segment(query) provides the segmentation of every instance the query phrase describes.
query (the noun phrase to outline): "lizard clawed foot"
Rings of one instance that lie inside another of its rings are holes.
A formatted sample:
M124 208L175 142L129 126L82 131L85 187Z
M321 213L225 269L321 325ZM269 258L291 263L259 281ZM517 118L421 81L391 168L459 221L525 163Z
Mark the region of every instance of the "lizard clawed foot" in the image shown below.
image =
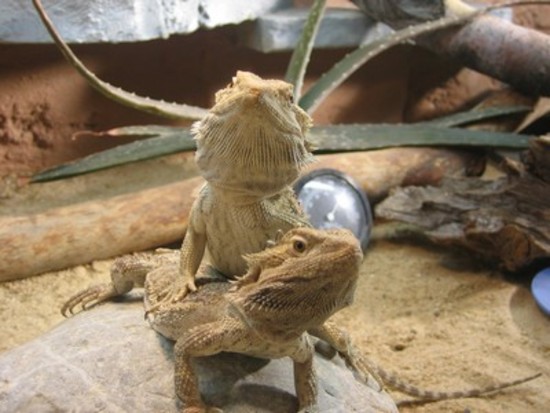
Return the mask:
M194 280L190 280L181 286L177 283L165 289L159 293L154 297L150 295L150 300L156 303L146 310L146 316L157 311L165 305L169 305L183 300L188 294L196 291L197 289Z
M168 299L173 303L179 302L179 301L183 300L188 293L191 293L197 291L197 288L194 279L189 279L185 284L183 288L179 288L175 291L173 290L177 287L175 285L169 298Z
M248 272L241 276L238 276L233 280L228 281L232 284L232 286L229 291L233 292L238 290L242 286L256 282L257 282L261 272L261 267L257 265L253 265L249 268Z
M75 307L81 306L84 311L104 301L117 295L117 293L111 284L102 284L93 286L78 293L70 298L61 308L61 313L65 318L75 314Z

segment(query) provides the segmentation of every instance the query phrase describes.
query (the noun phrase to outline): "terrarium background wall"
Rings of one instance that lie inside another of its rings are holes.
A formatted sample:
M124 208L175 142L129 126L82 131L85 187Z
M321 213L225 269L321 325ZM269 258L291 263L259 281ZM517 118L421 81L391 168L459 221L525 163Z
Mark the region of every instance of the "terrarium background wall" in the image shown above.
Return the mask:
M75 159L122 142L118 141L84 138L74 134L83 130L99 131L114 127L142 124L171 124L175 122L142 113L114 103L93 90L72 67L68 65L53 44L4 43L0 41L0 179L10 176L26 176L44 168ZM167 39L111 44L71 45L74 51L95 74L112 84L145 96L207 107L211 106L215 91L226 85L237 69L252 71L263 77L283 78L290 56L290 51L265 54L244 46L241 41L242 30L253 26L253 21L206 30L200 29L187 35L174 35ZM499 83L470 70L464 70L455 62L447 61L421 49L402 46L381 55L363 67L329 97L314 114L316 124L364 122L390 122L411 121L433 117L461 109L476 102L488 92L503 87ZM305 88L351 49L341 48L334 50L315 50L309 67ZM522 24L550 28L550 13L533 13L533 8L522 8L517 11ZM5 10L23 8L30 13L31 1L5 0L0 2L0 34L10 25ZM64 4L73 3L66 0L43 0L52 18L64 35L63 20L54 10ZM88 7L105 4L108 0L99 0ZM24 23L17 23L18 30L22 30ZM117 4L128 4L129 0L123 0Z

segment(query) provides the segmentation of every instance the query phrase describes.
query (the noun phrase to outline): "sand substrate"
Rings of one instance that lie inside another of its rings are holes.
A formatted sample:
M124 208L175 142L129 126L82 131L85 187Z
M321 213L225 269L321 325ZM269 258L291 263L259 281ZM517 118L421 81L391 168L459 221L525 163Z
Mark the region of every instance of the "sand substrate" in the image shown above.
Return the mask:
M540 371L544 377L491 396L400 407L402 412L518 412L545 412L550 404L550 319L540 313L526 287L503 279L499 274L481 266L468 255L431 246L419 241L396 241L379 234L371 244L362 268L359 285L353 306L336 315L340 324L350 332L356 343L372 360L420 387L449 390L491 385L495 382L517 379ZM86 286L109 279L108 272L111 261L107 260L26 279L0 284L0 351L7 350L36 337L64 320L58 310L68 297ZM406 399L396 392L395 399Z

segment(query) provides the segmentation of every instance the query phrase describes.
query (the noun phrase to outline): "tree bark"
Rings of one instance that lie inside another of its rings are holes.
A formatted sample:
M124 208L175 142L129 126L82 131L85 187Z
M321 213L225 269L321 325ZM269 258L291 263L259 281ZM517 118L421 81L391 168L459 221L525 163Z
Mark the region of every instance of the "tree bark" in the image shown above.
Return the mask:
M22 278L44 272L56 270L136 251L148 249L174 241L183 237L189 210L198 190L202 184L202 178L194 178L185 181L129 194L56 208L39 214L0 218L0 281Z
M509 84L524 94L538 96L550 96L550 36L534 30L522 27L493 16L485 15L477 18L468 24L455 28L451 28L433 35L420 38L418 43L437 53L455 60L468 67Z
M529 29L490 15L484 15L476 18L460 26L442 30L419 38L417 43L447 58L455 59L463 65L509 84L524 94L539 96L550 96L550 36L532 29ZM442 2L427 2L423 0L393 0L389 1L367 0L352 0L363 12L397 30L409 25L438 18L444 15ZM445 2L451 14L468 12L469 6L461 1L455 0Z
M376 211L379 217L407 222L423 229L426 235L436 243L464 247L478 255L498 265L501 269L516 272L540 261L544 266L550 259L550 137L534 140L522 163L507 161L508 176L494 181L471 178L446 180L441 187L417 187L399 188L389 197L377 206Z

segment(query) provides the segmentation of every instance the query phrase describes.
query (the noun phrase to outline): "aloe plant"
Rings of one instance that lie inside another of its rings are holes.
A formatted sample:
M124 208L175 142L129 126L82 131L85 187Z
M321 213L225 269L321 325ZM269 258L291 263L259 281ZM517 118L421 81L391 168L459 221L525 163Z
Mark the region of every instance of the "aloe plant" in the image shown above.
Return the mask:
M305 110L312 113L324 99L347 79L358 69L367 62L381 53L394 46L432 32L464 23L480 15L499 8L514 6L533 2L517 1L511 1L496 5L484 7L469 14L445 17L405 28L383 38L361 46L338 62L328 71L322 75L320 79L300 98L299 105ZM537 1L533 3L549 3L545 1Z
M520 107L497 110L484 110L485 116L469 112L453 119L449 116L442 126L436 122L428 122L409 125L334 125L313 127L310 133L310 139L316 148L315 153L328 153L379 149L400 146L423 146L430 145L445 146L498 147L512 149L528 148L529 137L524 135L471 130L447 127L469 122L475 119L487 119L504 114L526 112L528 108ZM65 178L125 164L180 152L195 150L195 143L189 128L160 126L144 126L119 128L105 132L106 137L122 136L148 139L141 139L94 154L74 162L56 167L37 174L32 178L32 182L42 182Z
M310 58L314 43L324 12L326 0L315 0L310 11L299 40L294 50L285 75L285 80L294 85L294 98L297 102L301 95L301 91L305 74Z
M168 118L192 120L196 120L200 119L206 115L207 109L183 104L167 102L137 95L116 87L98 78L95 74L88 70L63 40L54 27L52 22L45 12L40 0L33 0L33 3L42 21L56 44L70 64L74 66L89 83L95 89L107 97L119 103L139 110Z
M363 150L394 146L443 145L459 145L522 148L527 145L527 138L521 135L441 128L457 125L508 113L518 113L527 109L515 107L469 112L417 125L350 125L330 126L312 129L312 140L317 141L319 152ZM171 128L159 126L121 128L108 133L113 134L122 134L148 138L93 155L76 162L46 171L32 178L36 182L62 178L140 160L194 149L194 144L188 128ZM339 85L363 64L389 47L410 40L419 35L443 28L459 24L488 11L500 7L531 3L523 1L511 1L504 4L486 7L467 16L447 17L401 30L383 39L360 47L345 57L319 79L298 101L301 106L311 112ZM92 86L105 95L120 103L165 117L183 119L200 119L207 113L207 109L175 103L169 103L138 96L115 87L99 79L82 64L59 35L43 9L40 0L32 0L42 20L55 42L69 62L85 77ZM325 0L315 0L298 44L288 67L286 79L294 84L296 97L300 94L308 61L325 6ZM536 3L550 2L542 0Z

